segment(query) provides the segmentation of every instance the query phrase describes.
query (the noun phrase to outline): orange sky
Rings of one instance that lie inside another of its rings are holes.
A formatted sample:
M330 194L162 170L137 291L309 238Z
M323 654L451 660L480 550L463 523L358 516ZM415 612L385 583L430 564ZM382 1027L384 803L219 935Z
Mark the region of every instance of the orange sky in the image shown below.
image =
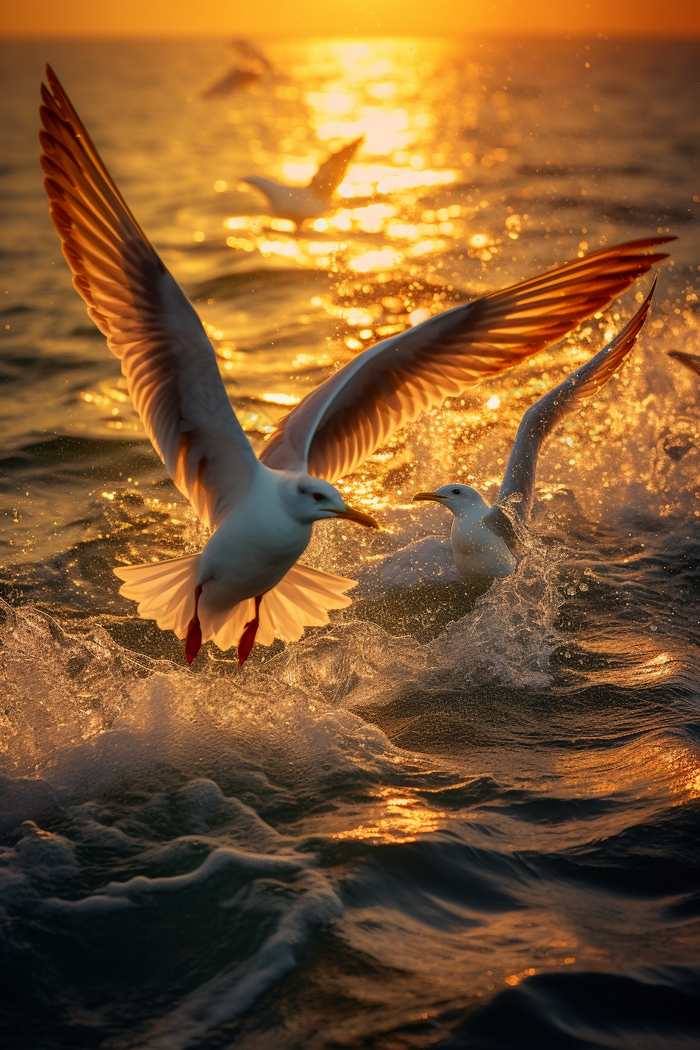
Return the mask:
M622 36L700 36L700 0L427 0L271 0L118 0L112 3L95 0L0 0L0 35L18 37L177 36L249 34L340 35L429 33L439 35L455 32L504 32L522 34L590 35L600 32Z

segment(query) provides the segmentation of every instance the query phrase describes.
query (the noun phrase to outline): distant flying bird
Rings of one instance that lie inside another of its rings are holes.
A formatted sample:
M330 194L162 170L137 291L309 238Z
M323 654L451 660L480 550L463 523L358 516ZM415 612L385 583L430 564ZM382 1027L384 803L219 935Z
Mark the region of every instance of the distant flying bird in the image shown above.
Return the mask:
M632 319L607 346L526 411L519 426L496 504L490 508L475 488L459 483L448 484L431 492L419 492L413 496L414 501L433 501L442 504L454 515L450 538L456 567L464 581L487 581L508 576L514 571L519 547L517 532L500 505L519 494L520 502L513 501L512 511L524 525L529 522L533 499L538 457L542 443L560 421L607 382L621 366L634 345L647 317L656 281L643 304Z
M251 41L245 38L235 38L229 42L229 47L237 51L242 57L245 60L260 67L270 74L274 74L274 68L268 59L261 50L256 47Z
M202 91L202 98L206 100L220 96L225 96L259 81L261 77L260 71L248 68L242 68L235 66L227 71L221 78L208 88Z
M261 80L264 74L274 75L273 67L267 58L248 40L241 38L230 41L229 46L238 52L239 60L237 64L232 67L216 82L202 92L202 98L207 99L219 96L226 96L234 91L248 86Z
M139 614L186 639L186 656L191 663L203 641L211 639L223 650L237 645L243 663L255 641L296 640L306 626L328 623L327 610L350 604L345 593L355 582L299 564L315 521L338 517L377 527L365 513L348 508L330 482L353 471L403 424L415 420L422 410L521 361L560 339L588 315L603 308L665 254L643 253L671 238L657 238L604 249L517 285L436 316L361 353L310 394L283 419L257 459L228 399L213 349L194 310L133 217L53 71L47 68L50 90L42 85L42 162L51 215L80 295L121 366L132 399L151 441L181 492L189 499L203 523L215 530L200 554L164 562L118 568L115 572L125 582L120 592L139 602Z
M275 216L292 220L299 225L305 219L318 217L326 213L332 206L332 196L345 177L348 167L359 147L364 140L364 136L360 136L336 152L331 154L320 166L307 186L300 187L287 185L259 176L248 176L238 181L257 187L266 197L271 211Z

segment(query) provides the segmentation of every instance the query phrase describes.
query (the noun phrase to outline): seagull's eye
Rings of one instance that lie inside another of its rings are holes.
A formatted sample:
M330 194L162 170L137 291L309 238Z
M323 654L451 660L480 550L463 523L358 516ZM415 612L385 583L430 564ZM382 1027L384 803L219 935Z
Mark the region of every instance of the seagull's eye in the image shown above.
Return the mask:
M317 492L313 492L315 493L312 493L313 499L318 502L319 501L323 500L323 498L324 498L322 494Z
M451 492L455 495L459 495L460 494L460 490L458 488L454 488Z
M301 495L305 495L307 491L302 485L298 485L298 493Z

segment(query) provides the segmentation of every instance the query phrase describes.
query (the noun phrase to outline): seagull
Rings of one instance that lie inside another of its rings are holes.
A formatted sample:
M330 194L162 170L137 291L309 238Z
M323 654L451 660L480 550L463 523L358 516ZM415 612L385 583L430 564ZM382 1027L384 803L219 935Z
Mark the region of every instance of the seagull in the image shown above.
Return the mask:
M304 219L320 217L332 207L331 199L335 191L342 181L353 157L364 140L364 136L360 136L330 155L320 166L307 186L288 186L260 176L249 176L238 181L256 187L264 194L274 215L292 220L299 226Z
M259 81L265 72L274 76L273 67L267 58L251 43L245 39L241 38L230 41L229 46L238 52L241 60L240 64L232 67L217 81L207 89L202 92L202 98L207 99L219 96L225 96L240 88L246 87Z
M255 46L251 41L245 38L234 38L229 42L228 46L239 53L244 60L263 69L270 74L274 74L274 68L269 60L260 49Z
M245 88L260 81L261 73L258 69L233 66L218 80L208 88L202 91L202 98L206 100L221 96L227 96L237 90Z
M519 426L496 504L490 508L475 488L459 483L448 484L431 492L419 492L413 496L414 501L436 501L454 514L450 538L455 564L463 580L488 582L511 575L515 571L519 550L518 531L501 507L507 501L522 524L529 522L533 499L538 455L543 442L552 430L562 419L607 382L621 366L634 345L648 315L656 281L635 315L609 344L526 411Z
M277 426L258 459L231 406L210 343L197 314L132 215L54 72L47 66L48 87L42 84L42 165L51 214L77 290L121 366L131 398L152 443L177 486L212 533L200 554L163 562L119 567L113 571L124 582L119 593L138 602L138 613L185 640L186 657L191 663L203 642L211 639L222 651L237 645L241 664L255 643L298 640L306 626L328 623L328 610L347 607L353 581L300 563L315 521L341 517L375 529L378 524L364 512L348 507L332 483L353 471L401 426L415 420L422 410L523 360L560 339L586 317L603 308L664 255L652 250L671 238L655 238L606 248L519 284L435 316L362 352L308 395Z

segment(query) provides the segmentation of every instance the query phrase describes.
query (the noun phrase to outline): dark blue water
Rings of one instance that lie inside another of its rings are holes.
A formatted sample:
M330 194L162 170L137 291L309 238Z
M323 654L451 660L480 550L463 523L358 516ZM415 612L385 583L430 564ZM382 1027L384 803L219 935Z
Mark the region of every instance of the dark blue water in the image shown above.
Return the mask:
M229 61L219 42L11 45L3 55L1 408L0 855L0 1006L5 1046L38 1050L440 1048L479 1050L685 1050L698 1045L700 950L700 383L665 355L672 348L698 353L698 46L597 40L563 43L470 41L277 42L266 49L277 73L226 99L200 97ZM552 435L541 458L533 541L517 573L478 598L456 581L445 542L449 524L440 508L410 504L411 493L460 478L493 498L522 411L621 327L649 279L561 345L421 419L342 484L352 501L379 516L386 531L370 537L339 522L319 527L308 555L312 563L359 579L354 605L292 646L258 647L242 672L230 654L209 647L190 671L178 640L136 617L111 571L115 565L189 553L204 536L145 439L113 359L73 290L48 215L37 163L38 85L45 60L53 62L134 211L209 325L234 405L256 447L278 415L361 347L407 325L414 310L434 311L605 244L669 231L680 236L660 274L654 315L620 378ZM271 222L236 180L253 172L301 179L326 150L364 131L368 138L333 214L297 232Z

